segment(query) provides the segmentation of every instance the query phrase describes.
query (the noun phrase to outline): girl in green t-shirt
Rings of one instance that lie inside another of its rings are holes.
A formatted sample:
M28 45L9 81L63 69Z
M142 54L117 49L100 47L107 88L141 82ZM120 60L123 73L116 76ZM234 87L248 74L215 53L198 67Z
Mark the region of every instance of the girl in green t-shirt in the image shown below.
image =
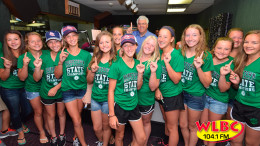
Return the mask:
M92 59L89 64L89 69L87 77L87 81L89 84L93 84L92 90L91 101L91 116L93 124L93 128L98 139L97 143L101 143L105 146L107 146L109 143L111 133L111 129L109 125L108 112L109 114L108 105L108 86L109 82L108 73L110 69L110 67L112 63L116 58L116 52L113 39L112 34L106 31L103 31L97 35L96 41L96 45L94 50Z
M90 53L86 51L79 48L78 43L79 36L77 33L77 29L73 26L67 25L62 28L61 31L63 38L65 46L62 50L58 55L60 57L56 57L55 65L55 69L54 73L56 78L58 79L62 77L61 88L63 101L68 112L73 122L75 134L73 139L73 143L76 144L80 143L83 146L87 146L84 135L84 133L81 121L81 114L83 107L83 103L82 99L86 92L87 84L86 78L87 74L87 67L91 59Z
M119 26L115 26L112 30L112 32L114 43L117 53L117 57L122 57L121 42L121 38L124 34L124 32L123 28Z
M221 120L224 114L227 112L229 97L228 91L230 88L231 83L229 79L231 69L233 69L232 60L229 56L233 46L233 40L230 38L226 37L222 37L217 39L213 47L212 54L213 55L214 71L212 71L212 82L208 88L206 90L206 98L204 110L203 110L201 118L201 122L207 123L209 121L214 121ZM214 145L217 143L208 143L207 141L203 141L205 145Z
M123 50L122 58L118 58L116 62L112 64L109 73L109 88L108 93L109 119L109 123L112 129L116 129L115 141L115 145L123 145L123 141L125 125L128 120L132 128L135 136L132 141L131 145L141 145L143 146L146 140L145 132L144 131L142 119L137 104L138 103L137 90L141 88L143 81L143 74L145 66L137 60L133 58L135 54L137 47L137 43L135 37L131 34L125 34L121 39L121 46Z
M231 140L231 145L242 145L245 136L245 145L252 145L259 146L260 144L260 96L260 67L259 69L260 61L260 30L249 31L245 36L245 38L243 46L243 50L241 54L239 54L235 60L235 67L234 71L235 72L231 71L230 80L235 88L238 89L237 95L235 99L234 104L231 111L231 119L244 123L245 129L242 134L235 138Z
M180 125L185 144L186 145L196 145L198 140L197 133L197 128L195 122L200 120L201 114L204 108L205 104L205 88L209 87L212 81L211 71L213 71L214 67L213 63L212 56L208 50L206 40L205 33L202 27L196 24L192 24L185 28L182 35L181 40L181 52L184 58L184 70L182 76L183 93L184 97L185 110L181 111L180 118Z
M145 144L146 146L151 132L151 120L154 109L155 97L155 90L159 87L161 72L161 66L157 64L158 60L160 56L159 48L157 40L158 39L154 36L148 36L143 42L141 48L141 49L137 56L137 59L141 61L144 66L145 64L145 69L143 77L143 83L142 87L138 91L138 104L140 112L142 116L143 123L146 134L147 139Z
M232 28L228 31L227 36L228 37L232 39L234 43L233 44L233 48L230 54L230 57L235 58L236 58L236 57L243 49L243 38L244 34L242 29L240 28ZM237 89L236 91L231 85L231 87L228 92L229 92L229 99L227 112L226 117L229 120L231 120L230 113L231 109L233 106L234 100L237 93Z
M162 70L160 81L160 87L156 90L155 95L156 99L159 101L160 105L165 121L165 135L169 135L169 139L164 139L164 144L177 145L179 140L178 133L178 126L179 114L182 109L184 109L183 97L182 94L181 75L183 71L184 67L184 60L182 56L179 51L174 48L175 37L175 33L173 29L169 26L164 26L159 30L158 42L159 46L162 50L162 53L159 62L161 64Z
M34 111L34 120L40 134L40 143L47 143L48 141L47 136L46 138L45 132L43 126L43 120L42 116L44 113L45 127L48 132L49 130L46 117L47 117L46 112L43 112L43 107L41 102L41 98L39 93L41 86L41 81L37 82L33 79L33 73L35 68L34 63L35 59L36 61L40 60L40 57L46 52L42 51L43 43L42 38L40 34L36 32L31 32L26 34L25 39L25 43L26 47L29 51L19 56L18 61L18 77L19 77L21 81L25 81L25 88L27 96L31 104Z
M22 145L26 143L25 137L24 133L28 133L30 130L22 123L25 122L26 118L32 111L32 109L28 99L25 97L27 97L24 89L24 82L19 79L17 75L18 68L17 67L17 60L20 55L25 51L24 48L23 37L20 32L14 30L10 30L5 34L4 39L4 45L3 52L4 50L3 58L1 55L0 63L0 67L1 89L1 97L6 105L10 112L11 119L12 125L17 132L18 133L18 137L17 141L19 145ZM0 132L4 135L6 133ZM9 129L5 129L3 130L7 130Z
M60 87L61 89L61 79L57 79L54 75L55 59L62 46L62 39L60 33L57 31L50 31L45 34L46 38L47 46L52 50L45 53L42 57L42 59L35 59L34 64L35 68L33 76L35 81L38 81L42 79L41 90L40 89L41 102L43 103L46 110L48 114L47 113L48 124L50 128L51 139L50 143L56 146L58 141L60 145L64 145L66 140L64 133L66 120L65 107L64 103L62 101L62 97ZM59 117L60 133L58 139L55 131L55 128L56 104L57 106L57 113Z

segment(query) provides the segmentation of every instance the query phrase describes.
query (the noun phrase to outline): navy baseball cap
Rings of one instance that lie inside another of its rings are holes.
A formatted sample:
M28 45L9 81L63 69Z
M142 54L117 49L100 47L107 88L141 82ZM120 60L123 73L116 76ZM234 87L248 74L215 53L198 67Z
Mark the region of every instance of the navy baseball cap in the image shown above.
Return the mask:
M77 29L73 26L69 25L62 27L61 32L62 36L65 36L72 32L73 32L77 33Z
M125 35L121 37L121 47L124 43L128 43L137 44L138 46L136 39L134 35L130 34L125 34Z
M60 41L62 40L61 34L57 31L53 30L46 32L45 36L46 38L46 42L47 42L52 39Z

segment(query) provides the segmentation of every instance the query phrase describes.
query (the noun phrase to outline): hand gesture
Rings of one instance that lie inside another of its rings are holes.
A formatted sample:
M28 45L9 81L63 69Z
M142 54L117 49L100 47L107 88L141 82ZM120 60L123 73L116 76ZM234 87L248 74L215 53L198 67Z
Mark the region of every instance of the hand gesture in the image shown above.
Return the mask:
M35 67L36 68L40 68L42 64L42 58L41 60L40 56L38 52L35 60L33 63Z
M230 80L233 84L238 85L240 81L239 75L234 72L231 70L229 80L230 78Z
M143 73L145 69L145 65L142 64L142 61L139 62L141 63L137 65L136 68L138 72L138 74L142 74Z
M119 128L119 123L117 117L115 115L111 117L109 117L109 123L111 128L116 129L117 129L118 126Z
M158 57L155 62L151 62L150 64L150 68L151 72L156 72L157 68L158 68L158 64L157 63L159 59L159 57Z
M230 74L231 68L230 67L233 61L233 59L229 64L225 64L227 65L221 67L220 70L220 75L224 75L224 76L228 74L229 72Z
M91 66L91 72L94 73L98 70L99 67L97 63L97 58L95 56L95 61L94 62Z
M131 27L127 28L126 33L128 34L132 34L132 23L131 21L130 26Z
M200 56L194 59L194 65L197 69L201 67L204 62L202 58L203 58L204 52L205 51L203 51Z
M169 63L171 59L171 52L169 52L164 56L164 60L165 64Z
M60 58L59 62L62 63L65 61L69 54L69 53L64 51L65 47L64 46L60 54L60 56L59 60Z
M48 96L55 96L58 90L54 87L50 89L48 93Z
M23 59L23 65L28 65L31 59L30 60L27 56L27 52L26 52Z
M4 66L6 69L10 69L12 65L12 61L9 60L3 57L1 57L4 61Z

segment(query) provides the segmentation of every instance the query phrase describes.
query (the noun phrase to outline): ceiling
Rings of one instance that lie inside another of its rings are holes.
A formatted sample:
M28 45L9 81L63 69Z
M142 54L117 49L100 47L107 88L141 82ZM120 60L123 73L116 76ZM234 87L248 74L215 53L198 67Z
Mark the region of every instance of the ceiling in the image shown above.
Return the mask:
M187 7L186 11L181 13L166 13L168 0L134 0L139 10L137 14L140 15L155 15L174 14L195 14L199 13L214 4L214 0L193 0L191 4ZM127 8L123 2L122 6L119 2L124 0L77 0L73 0L73 1L87 6L102 12L107 11L108 11L114 15L130 15L134 14L130 11L130 8Z

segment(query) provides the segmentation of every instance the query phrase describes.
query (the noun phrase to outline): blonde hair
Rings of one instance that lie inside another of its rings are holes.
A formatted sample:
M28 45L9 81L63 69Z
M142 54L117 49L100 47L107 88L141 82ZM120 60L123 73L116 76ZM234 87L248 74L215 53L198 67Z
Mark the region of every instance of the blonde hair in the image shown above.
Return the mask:
M188 28L193 28L198 30L200 34L200 38L195 50L196 51L195 58L199 56L204 51L203 59L204 58L206 58L208 54L207 51L209 50L207 46L205 33L203 29L200 25L196 24L192 24L185 28L185 29L182 34L181 39L181 45L182 47L181 52L184 57L186 53L187 48L188 50L189 48L189 47L186 42L185 39L186 32Z
M233 45L234 43L232 39L228 37L222 37L218 38L215 42L213 46L213 49L211 51L212 56L215 57L214 50L215 52L215 48L218 43L218 42L222 41L226 41L231 43L231 52L233 49Z
M108 61L111 66L112 62L112 61L116 59L116 51L114 45L114 41L112 35L112 34L107 31L102 31L102 32L98 34L96 38L95 47L93 51L93 56L89 64L89 66L90 68L95 61L95 56L97 59L97 63L98 65L103 55L103 51L100 50L99 44L102 37L103 36L109 36L111 40L111 44L110 57L109 61Z
M25 37L25 45L26 51L25 49L26 53L29 49L30 52L30 50L28 46L29 36L34 35L38 36L41 40L43 45L44 45L42 38L42 37L39 33L35 32L30 32L26 34Z
M238 54L238 56L234 59L235 65L234 72L236 72L240 77L241 79L243 75L243 71L245 67L248 60L248 56L245 52L243 48L240 54ZM260 40L260 30L251 30L253 31L249 31L245 36L245 38L249 35L254 34L258 35Z
M139 61L143 54L143 47L146 42L150 39L153 39L154 40L156 45L155 44L155 49L150 58L147 62L148 62L146 68L147 68L149 67L151 62L153 61L157 61L155 60L160 57L159 47L157 39L155 36L148 36L143 42L141 48L141 49L138 54L137 57L137 58Z

